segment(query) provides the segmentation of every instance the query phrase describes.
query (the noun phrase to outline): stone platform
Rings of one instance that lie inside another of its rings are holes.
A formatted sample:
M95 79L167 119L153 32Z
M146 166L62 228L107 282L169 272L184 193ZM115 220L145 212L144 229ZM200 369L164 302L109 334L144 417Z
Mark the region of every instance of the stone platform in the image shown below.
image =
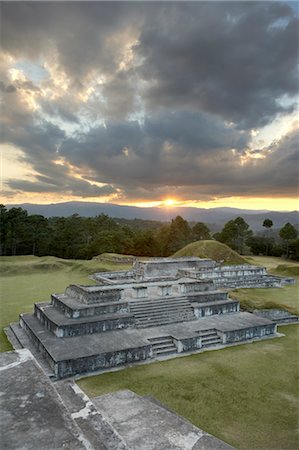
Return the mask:
M202 318L200 320L176 323L155 327L140 329L127 329L67 338L58 338L43 326L33 314L22 314L21 319L22 330L19 324L15 324L11 327L15 334L20 336L20 332L24 330L30 335L33 348L38 347L43 360L47 363L55 378L62 378L141 361L153 360L157 357L172 355L174 357L185 352L204 350L215 345L225 345L242 342L274 335L276 331L276 324L269 320L249 313L241 312L230 314L225 314ZM19 338L22 343L22 337Z
M1 448L8 450L61 450L227 450L234 450L231 446L193 425L151 398L141 397L130 391L120 391L91 399L72 381L51 382L28 350L24 349L0 354L0 403L0 435Z
M109 284L91 285L69 285L63 294L52 294L50 302L36 303L33 314L21 314L19 324L11 324L8 336L15 348L22 347L30 348L40 361L55 378L62 378L144 361L153 361L156 357L175 356L184 352L201 351L208 347L233 344L275 335L276 331L276 323L267 318L239 311L239 302L229 298L228 292L219 288L213 279L198 279L196 274L217 269L215 261L193 257L174 259L155 259L149 262L136 262L131 272L102 274L102 279L110 280ZM234 278L238 272L240 278L246 272L251 279L258 270L258 276L266 276L264 268L236 268L231 265L226 276Z

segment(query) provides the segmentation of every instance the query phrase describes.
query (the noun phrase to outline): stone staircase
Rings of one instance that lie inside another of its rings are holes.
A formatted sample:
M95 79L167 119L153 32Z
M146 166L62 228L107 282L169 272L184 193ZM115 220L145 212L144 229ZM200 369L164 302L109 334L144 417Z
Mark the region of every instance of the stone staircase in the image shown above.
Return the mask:
M196 320L193 309L188 299L181 298L164 298L158 299L149 299L137 300L129 302L130 312L134 315L136 327L139 328L144 328L164 325L172 323L176 323L185 321Z
M204 348L222 343L222 341L220 337L218 335L215 329L209 329L207 330L203 330L198 332L198 333L201 338L202 344L202 348Z
M160 356L165 356L169 354L177 353L177 349L173 342L173 338L170 336L166 336L162 337L152 338L148 339L151 343L152 345L153 353L155 357Z

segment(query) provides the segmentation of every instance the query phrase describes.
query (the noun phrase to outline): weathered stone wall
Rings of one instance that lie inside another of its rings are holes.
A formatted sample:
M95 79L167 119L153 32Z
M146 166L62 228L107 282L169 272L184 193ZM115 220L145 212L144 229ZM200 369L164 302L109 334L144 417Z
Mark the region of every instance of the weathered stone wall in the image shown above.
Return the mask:
M207 292L202 295L197 294L188 296L188 300L192 303L202 303L220 301L224 301L228 299L228 292L217 291L215 292Z
M86 305L86 308L82 308L78 309L70 307L54 294L50 297L52 298L51 304L64 314L67 318L77 318L90 317L95 315L108 314L125 313L129 312L129 305L127 301L107 303L91 305Z
M237 301L232 301L232 300L224 304L217 305L213 304L210 306L201 306L200 303L196 304L197 305L192 305L194 309L194 313L197 319L199 319L203 317L217 315L222 314L226 314L236 312L240 311L239 310L239 302Z
M98 288L94 287L75 285L71 285L65 290L65 294L87 304L106 302L116 302L122 299L122 293L123 289L118 289L111 287L111 289L104 289L99 286Z
M279 324L284 324L295 323L299 321L299 317L296 315L292 314L287 311L281 309L277 309L273 308L275 309L254 310L253 313L261 317L266 318L275 322Z
M135 321L133 315L127 314L121 314L117 317L113 317L108 315L99 316L95 317L95 320L91 321L82 322L82 320L74 319L74 323L70 323L58 324L49 318L42 309L35 305L35 309L34 313L38 319L45 327L59 338L79 336L83 335L129 328L130 327L134 327Z
M158 258L154 260L150 261L136 261L133 266L133 271L145 277L168 276L176 276L178 270L186 268L189 269L198 269L202 267L215 267L216 263L209 259L202 259L195 257L191 257L189 258L180 258L176 259L166 258Z
M194 336L196 337L191 337L183 339L175 339L174 337L173 341L177 349L177 352L180 353L188 351L194 351L199 349L202 347L201 338L198 336Z
M243 341L266 336L274 334L276 331L276 324L275 323L271 324L257 327L251 327L246 329L229 331L224 333L224 343L231 343Z
M59 378L64 378L70 376L91 372L97 370L109 368L118 366L139 361L142 361L153 357L151 346L150 344L147 346L117 351L104 353L87 357L57 362L55 366L55 375Z
M90 278L94 279L98 284L106 285L118 283L131 282L134 280L134 273L131 271L120 271L116 272L102 272L94 273Z
M50 367L54 372L55 368L55 362L49 353L42 344L38 337L35 333L27 324L23 319L21 313L19 323L20 325L27 333L29 335L32 342L37 349L43 356L45 360L46 360Z

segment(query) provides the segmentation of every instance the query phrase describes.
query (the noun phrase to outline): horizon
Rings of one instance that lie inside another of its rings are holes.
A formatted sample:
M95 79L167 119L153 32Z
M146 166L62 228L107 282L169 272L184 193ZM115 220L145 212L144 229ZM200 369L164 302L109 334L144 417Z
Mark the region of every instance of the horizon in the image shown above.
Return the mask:
M272 212L275 213L286 213L299 212L299 209L289 210L283 210L261 209L241 208L229 207L231 206L212 207L208 208L196 206L176 205L167 206L161 202L161 204L153 206L139 206L135 204L122 204L107 202L100 202L88 201L76 200L74 201L57 202L49 203L32 203L28 202L20 203L9 203L3 206L8 207L14 207L18 206L22 207L31 206L41 207L46 206L53 206L69 204L75 204L77 203L86 205L91 204L105 205L110 206L131 207L139 209L157 209L166 210L170 213L172 210L175 211L179 209L196 209L208 211L217 209L226 210L224 209L239 211L244 211L243 214L250 213L263 213L267 214Z
M299 44L297 39L299 9L297 3L288 1L230 2L82 2L3 2L2 7L2 36L0 83L4 106L0 112L3 131L0 136L2 143L0 163L1 204L55 204L67 202L94 202L144 208L229 208L289 212L298 210L298 162L299 122L297 117Z

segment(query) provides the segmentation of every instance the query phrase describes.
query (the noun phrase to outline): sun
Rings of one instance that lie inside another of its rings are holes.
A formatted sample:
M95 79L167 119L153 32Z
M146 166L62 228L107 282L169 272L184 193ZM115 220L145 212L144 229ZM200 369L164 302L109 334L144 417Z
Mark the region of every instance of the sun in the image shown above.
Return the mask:
M176 200L171 198L167 198L169 199L165 199L163 202L163 205L166 206L170 207L175 205L176 204Z

